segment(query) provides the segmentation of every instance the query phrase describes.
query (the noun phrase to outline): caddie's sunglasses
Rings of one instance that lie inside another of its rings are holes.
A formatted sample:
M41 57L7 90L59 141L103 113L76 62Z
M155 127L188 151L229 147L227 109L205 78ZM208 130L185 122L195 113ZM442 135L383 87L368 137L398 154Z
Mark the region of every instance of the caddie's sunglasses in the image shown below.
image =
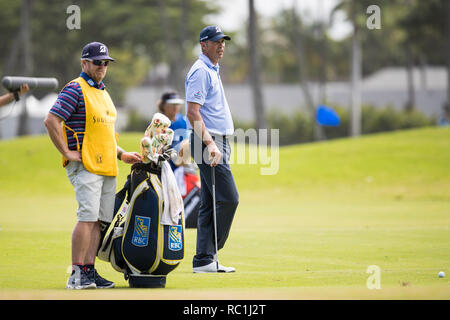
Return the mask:
M99 66L108 66L108 65L110 61L108 60L88 60L91 61L94 65Z

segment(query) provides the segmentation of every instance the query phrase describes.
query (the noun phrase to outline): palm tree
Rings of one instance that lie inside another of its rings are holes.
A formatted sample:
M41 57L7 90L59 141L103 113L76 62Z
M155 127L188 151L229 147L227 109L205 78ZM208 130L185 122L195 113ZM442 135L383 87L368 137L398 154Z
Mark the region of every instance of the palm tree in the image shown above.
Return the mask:
M362 60L361 55L362 51L360 47L360 29L356 22L356 0L352 0L351 9L351 19L353 26L352 44L351 63L351 93L351 113L350 130L351 136L359 136L361 133L361 89L362 67Z
M31 29L31 18L32 0L23 0L21 10L21 28L20 35L22 40L23 56L23 73L27 76L31 76L33 72L32 54ZM28 119L29 118L27 110L26 102L27 94L22 97L21 101L22 107L22 111L19 118L19 125L17 134L20 136L27 135L29 132Z
M409 41L405 41L404 45L405 55L406 66L407 78L407 88L408 96L407 101L404 107L406 111L413 111L415 104L415 92L413 72L414 62L413 51L413 47ZM402 1L409 7L413 6L413 1L409 0Z
M361 30L357 23L358 13L365 13L365 10L358 10L364 7L364 3L359 2L356 0L343 0L335 6L331 13L331 20L337 11L342 10L346 12L353 27L351 53L350 59L351 73L351 89L350 110L351 114L350 119L350 132L351 136L359 136L361 133L361 93L362 63L360 43L360 36Z
M450 2L446 2L447 8L447 102L446 107L450 112Z
M308 111L312 119L314 134L314 140L321 140L322 136L322 128L316 123L315 118L315 108L313 99L308 85L309 81L308 71L304 49L302 38L301 27L297 14L297 1L293 0L292 17L292 28L295 45L298 64L299 69L299 73L300 83L305 100Z
M180 48L180 54L177 60L177 75L179 78L179 74L185 74L184 70L186 66L185 52L187 51L186 44L186 39L188 38L187 33L187 27L189 24L189 20L190 0L181 0L180 8L181 12L181 22L179 25L179 37L178 41ZM180 78L183 79L180 81L178 86L180 87L179 91L182 92L184 91L184 78Z
M256 126L257 129L263 129L267 127L265 118L264 109L265 111L263 95L261 90L260 69L260 58L259 51L257 47L258 42L257 31L257 18L254 5L254 0L248 0L249 10L249 15L248 34L249 44L250 66L250 80L252 88L254 110L255 114Z
M184 67L184 43L186 27L181 24L178 34L182 39L177 39L171 31L173 28L173 23L168 16L168 10L166 1L162 0L157 1L160 16L162 29L165 34L165 53L169 67L169 72L167 82L165 85L180 92L184 90L184 82L180 76ZM186 0L183 0L180 6L181 18L185 24L187 22L188 4Z

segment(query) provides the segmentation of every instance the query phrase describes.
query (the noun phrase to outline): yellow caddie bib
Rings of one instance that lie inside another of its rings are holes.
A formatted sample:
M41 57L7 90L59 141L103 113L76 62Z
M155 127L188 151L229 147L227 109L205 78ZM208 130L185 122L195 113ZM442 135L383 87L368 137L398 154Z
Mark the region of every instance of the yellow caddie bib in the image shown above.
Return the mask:
M109 95L106 90L100 90L90 86L82 76L71 81L80 84L82 91L85 104L86 118L86 122L83 141L81 148L82 160L83 165L88 171L99 175L112 176L117 176L117 137L115 132L116 110L114 105ZM78 135L82 132L75 132L63 123L63 132L67 142L66 128L74 133L74 137L77 142L77 150L80 150ZM63 166L67 165L67 159L63 158Z

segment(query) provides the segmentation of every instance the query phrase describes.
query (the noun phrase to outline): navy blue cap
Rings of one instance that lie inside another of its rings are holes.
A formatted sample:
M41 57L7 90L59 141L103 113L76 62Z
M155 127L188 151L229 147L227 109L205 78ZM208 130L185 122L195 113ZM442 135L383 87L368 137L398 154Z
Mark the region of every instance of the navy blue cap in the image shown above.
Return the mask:
M162 95L161 100L164 102L168 104L180 104L184 103L184 100L180 98L180 96L175 92L166 92Z
M212 41L217 41L223 38L226 40L232 40L229 36L224 34L218 26L209 26L204 28L200 33L200 42L209 40Z
M102 43L98 42L92 42L88 44L83 48L82 52L81 59L102 60L109 60L114 61L114 59L109 56L108 50L107 46Z

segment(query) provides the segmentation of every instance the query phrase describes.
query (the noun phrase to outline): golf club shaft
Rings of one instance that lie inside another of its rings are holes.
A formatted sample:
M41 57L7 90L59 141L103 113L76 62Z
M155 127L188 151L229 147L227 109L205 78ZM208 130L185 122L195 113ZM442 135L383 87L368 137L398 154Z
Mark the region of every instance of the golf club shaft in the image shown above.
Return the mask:
M213 165L212 170L212 179L213 207L213 216L214 230L215 236L214 234L215 246L215 259L217 271L219 269L218 254L218 250L217 231L217 225L216 206L216 201L215 182L215 168Z

